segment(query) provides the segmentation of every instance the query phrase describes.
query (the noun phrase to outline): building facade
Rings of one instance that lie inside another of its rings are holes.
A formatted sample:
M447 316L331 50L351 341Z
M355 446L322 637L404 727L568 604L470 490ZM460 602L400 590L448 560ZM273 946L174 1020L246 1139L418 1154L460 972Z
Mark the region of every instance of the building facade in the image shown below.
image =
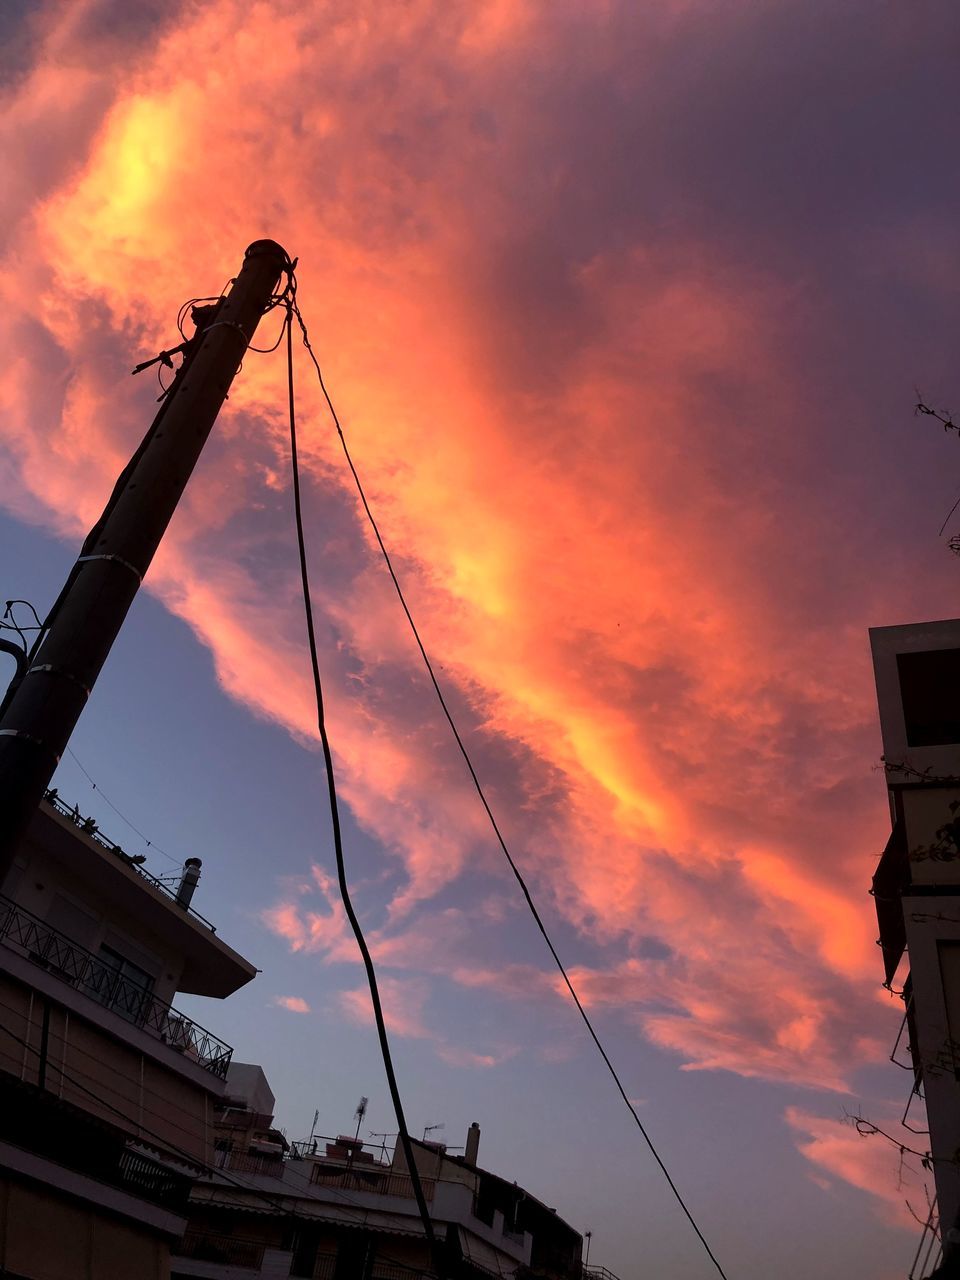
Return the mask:
M912 1095L924 1097L945 1258L957 1257L960 1220L960 619L875 629L870 632L877 689L892 831L873 881L886 986L901 980L905 1006L903 1031L913 1073Z
M175 1009L173 1002L181 992L223 999L255 976L256 968L217 937L214 927L189 906L199 866L193 859L176 887L158 880L50 791L38 811L12 868L0 888L0 1274L25 1280L114 1280L118 1277L169 1280L171 1244L182 1238L191 1186L214 1158L215 1118L225 1087L232 1049L212 1033Z
M273 1099L260 1068L234 1063L228 1075L227 1093L217 1117L217 1172L194 1186L189 1209L189 1225L171 1266L174 1279L237 1280L241 1277L306 1277L310 1280L411 1280L435 1274L403 1152L365 1144L356 1137L317 1138L291 1145L273 1125ZM451 1155L442 1144L413 1141L413 1149L431 1219L451 1280L489 1280L490 1276L558 1280L582 1280L581 1236L555 1213L518 1186L478 1166L479 1126L469 1130L464 1156Z

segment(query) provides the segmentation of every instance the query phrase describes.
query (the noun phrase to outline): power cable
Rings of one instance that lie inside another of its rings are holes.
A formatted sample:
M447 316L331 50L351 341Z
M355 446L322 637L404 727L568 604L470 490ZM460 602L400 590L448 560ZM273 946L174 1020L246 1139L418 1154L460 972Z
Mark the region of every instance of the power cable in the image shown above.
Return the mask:
M65 749L93 789L100 797L117 815L125 825L142 839L147 847L155 850L179 868L183 864L145 836L143 832L131 822L101 789L80 761L69 745Z
M289 424L294 510L303 601L316 705L318 728L326 774L339 889L342 902L360 951L367 977L378 1037L390 1094L398 1124L398 1134L430 1252L436 1269L443 1278L445 1269L427 1206L408 1131L392 1059L374 964L352 901L347 880L333 760L327 729L307 561L302 509L295 405L292 316L297 315L295 275L290 267L286 321Z
M552 941L532 898L531 893L510 851L489 803L469 753L452 715L409 607L393 564L371 509L334 406L327 389L319 362L310 342L308 332L296 298L296 286L293 282L289 305L300 326L303 344L308 352L317 374L319 385L327 405L361 502L431 683L497 841L523 894L528 907L583 1021L644 1141L666 1180L672 1193L722 1280L727 1277L664 1163L626 1092L618 1074L601 1042ZM292 414L292 370L290 388ZM294 500L299 505L299 495Z

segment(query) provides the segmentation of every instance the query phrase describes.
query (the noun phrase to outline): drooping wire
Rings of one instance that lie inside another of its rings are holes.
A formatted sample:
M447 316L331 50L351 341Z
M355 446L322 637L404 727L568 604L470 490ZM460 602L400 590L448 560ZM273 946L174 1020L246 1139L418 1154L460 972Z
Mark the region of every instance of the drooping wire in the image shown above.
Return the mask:
M70 746L65 749L93 789L105 803L109 806L125 825L142 839L147 847L154 850L178 867L182 865L181 861L170 855L163 849L145 836L110 799L102 790L80 761Z
M327 728L309 579L302 509L295 406L292 316L296 313L294 276L291 269L285 328L286 334L290 439L294 510L304 610L316 704L318 729L326 773L338 882L341 899L360 951L367 977L378 1037L390 1094L398 1125L398 1137L404 1154L418 1209L435 1267L441 1277L446 1275L414 1155L393 1064L374 964L352 901L347 880L333 759Z
M664 1177L674 1197L722 1280L728 1280L725 1273L650 1137L591 1021L548 932L525 880L509 849L440 685L369 503L351 454L339 419L325 383L321 367L309 339L308 331L297 301L295 278L291 277L290 308L299 325L303 343L315 368L320 388L328 408L362 505L436 696L498 844L520 888L529 909L583 1022L640 1134Z

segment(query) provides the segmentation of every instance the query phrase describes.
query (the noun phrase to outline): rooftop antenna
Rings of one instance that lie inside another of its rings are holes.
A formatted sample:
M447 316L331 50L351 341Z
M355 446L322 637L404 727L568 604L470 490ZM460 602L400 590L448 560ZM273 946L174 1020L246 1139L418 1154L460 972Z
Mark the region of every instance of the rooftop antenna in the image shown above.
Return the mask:
M423 1133L423 1141L426 1142L428 1134L433 1131L445 1129L445 1123L442 1122L434 1125L426 1126Z
M399 1136L395 1133L391 1132L375 1132L371 1131L368 1135L372 1138L380 1137L382 1139L381 1148L381 1162L385 1162L386 1156L386 1138Z
M355 1141L359 1140L359 1133L362 1122L367 1110L369 1099L365 1096L361 1096L359 1103L355 1111L356 1121Z

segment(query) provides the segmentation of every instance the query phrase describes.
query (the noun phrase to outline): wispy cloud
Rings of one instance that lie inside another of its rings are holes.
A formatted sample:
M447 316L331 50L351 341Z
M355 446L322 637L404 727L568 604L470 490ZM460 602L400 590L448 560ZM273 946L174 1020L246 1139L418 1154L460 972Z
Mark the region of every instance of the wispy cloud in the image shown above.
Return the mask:
M310 1007L307 1001L301 997L277 995L273 997L272 1003L291 1012L301 1014L307 1014L311 1012Z
M933 1192L932 1175L924 1171L919 1158L899 1151L898 1145L878 1135L862 1136L849 1120L824 1117L796 1107L789 1107L785 1114L786 1121L795 1134L798 1151L816 1167L874 1197L876 1213L882 1218L915 1233L918 1227L917 1220L926 1221ZM811 1171L811 1179L825 1190L831 1189L821 1176ZM897 1117L892 1117L887 1131L892 1132L897 1126Z
M91 522L153 406L153 392L127 376L132 356L164 348L184 295L219 288L247 241L267 230L301 257L302 300L374 506L481 774L540 900L589 945L620 951L577 970L587 1001L609 1007L689 1066L842 1088L851 1069L876 1057L869 990L878 973L865 880L886 826L863 634L865 624L908 612L938 577L895 548L876 566L886 509L848 510L879 464L847 440L877 366L861 330L879 271L926 300L932 275L923 222L871 222L870 171L851 175L833 122L891 50L913 49L918 36L885 12L858 31L855 54L811 36L800 4L779 5L755 30L783 72L766 86L768 119L808 120L821 182L804 181L772 125L777 146L741 127L762 62L741 37L756 6L413 4L364 18L349 3L185 6L145 35L118 4L76 0L67 19L40 16L4 98L4 137L43 136L44 146L16 146L6 196L0 339L13 356L0 369L2 499L11 510L73 536ZM490 929L506 893L491 836L450 745L362 520L315 385L300 387L309 519L329 716L344 798L389 860L388 899L372 933L381 962L420 982L437 971L416 940L428 918L453 981L506 995L555 989L553 975L499 956L461 952L460 920L435 908L442 895L480 879ZM288 526L282 372L277 360L250 356L148 583L209 648L224 690L306 742L314 735ZM262 918L295 951L342 963L355 958L327 871L316 871L311 894L284 895ZM427 1035L423 988L402 986L392 1018L402 1034ZM801 52L824 87L812 105L776 50ZM670 55L693 37L705 51L696 86L703 117L688 114L690 60ZM912 320L885 313L886 342L920 358ZM904 57L906 88L924 92L928 78ZM865 242L896 246L881 264L862 257ZM879 486L895 506L898 478L892 470ZM344 997L350 1016L365 1016L357 990ZM195 147L189 125L205 120L205 146Z

